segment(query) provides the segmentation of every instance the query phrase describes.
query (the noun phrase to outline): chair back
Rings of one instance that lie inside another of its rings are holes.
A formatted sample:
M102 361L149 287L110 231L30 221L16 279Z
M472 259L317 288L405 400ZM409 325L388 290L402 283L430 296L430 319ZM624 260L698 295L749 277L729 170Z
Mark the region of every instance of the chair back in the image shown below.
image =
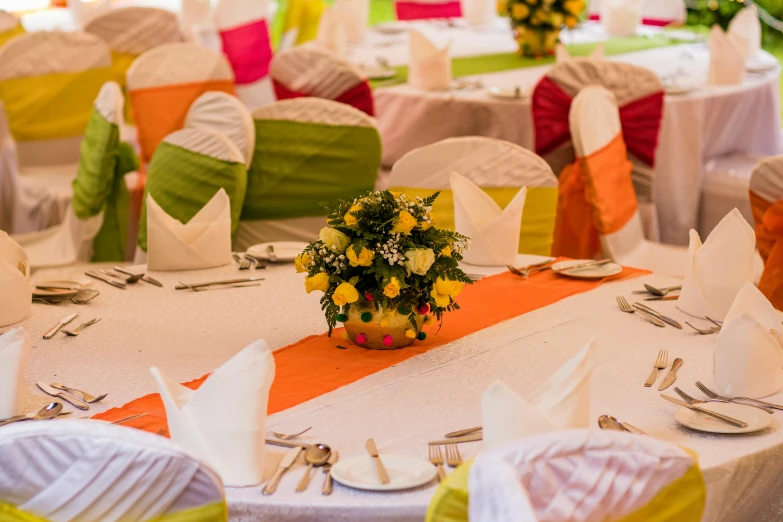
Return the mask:
M684 0L642 0L641 5L641 21L643 25L658 26L666 26L672 24L681 24L685 22L687 18L687 8ZM603 4L613 0L591 0L589 3L589 18L592 20L600 20L603 6Z
M398 20L412 20L427 19L450 18L458 18L462 16L462 9L460 1L450 0L395 0L395 11Z
M286 2L283 22L282 33L278 47L278 51L289 49L295 46L315 39L318 33L321 17L326 7L324 0L290 0Z
M755 228L756 240L759 252L764 262L764 269L758 287L778 310L783 310L783 155L761 161L753 171L750 182L750 199Z
M485 137L461 137L447 139L409 152L394 164L389 181L390 190L403 192L410 196L428 196L437 190L441 193L433 206L436 227L455 230L453 196L450 186L451 174L455 172L466 177L485 191L501 208L505 208L523 186L528 188L520 233L520 253L544 255L550 255L557 205L557 179L545 161L534 153L512 143Z
M73 520L115 522L127 520L162 522L180 520L198 520L206 522L224 522L228 516L224 490L217 473L206 464L192 457L166 438L142 431L93 420L68 420L45 425L33 422L18 423L5 428L0 443L0 458L3 463L0 474L0 510L12 520ZM47 463L41 466L31 466L31 459Z
M170 133L183 128L188 110L194 101L206 91L220 91L235 95L233 71L223 55L192 43L173 43L156 47L144 53L135 60L127 72L127 84L132 106L132 110L138 131L138 138L143 163L148 163L159 143Z
M246 167L250 166L255 145L255 128L252 116L245 105L237 98L223 92L213 91L203 94L195 101L188 111L185 122L185 128L201 128L219 133L229 138L237 147L244 156Z
M1 10L0 11L0 48L9 40L14 37L25 33L25 30L18 18L11 13Z
M52 31L23 34L11 40L0 49L0 101L4 106L12 134L17 144L19 163L22 168L74 164L79 160L79 146L92 111L92 105L102 85L111 79L111 61L108 46L98 38L89 34Z

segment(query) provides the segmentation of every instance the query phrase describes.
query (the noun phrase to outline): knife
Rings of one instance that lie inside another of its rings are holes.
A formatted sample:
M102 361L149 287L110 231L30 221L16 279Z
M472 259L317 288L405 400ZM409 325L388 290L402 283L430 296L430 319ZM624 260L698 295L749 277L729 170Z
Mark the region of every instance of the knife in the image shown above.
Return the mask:
M679 295L666 295L668 296L660 297L658 296L645 298L644 300L647 301L672 301L677 300L679 299Z
M265 441L268 444L274 445L291 448L295 448L297 447L307 449L310 445L305 443L299 442L285 441L278 439L266 438Z
M276 472L272 479L267 483L262 492L265 495L272 495L276 490L280 480L285 471L294 463L302 449L300 446L295 447L286 452L282 459Z
M604 259L602 260L592 261L579 264L565 268L559 269L552 269L553 272L557 273L569 271L579 271L587 269L602 266L610 263L613 261L610 259Z
M43 339L48 340L55 336L60 330L63 327L75 319L78 315L78 313L72 313L64 318L54 327L48 331L43 335Z
M676 373L683 363L683 359L679 358L676 358L673 363L671 368L663 381L659 386L658 391L662 391L666 389L673 384L676 380Z
M378 450L373 439L368 439L366 443L366 449L368 453L372 458L375 465L376 472L381 483L382 484L386 484L391 483L387 472L381 460L380 459Z
M200 288L212 286L223 285L230 285L242 283L262 281L265 279L263 278L254 278L244 278L228 280L207 282L206 283L186 284L182 283L175 286L175 290L180 290Z
M483 435L480 433L476 433L464 437L452 438L448 438L441 440L431 441L427 444L432 445L438 445L455 444L472 442L479 441L483 440Z
M683 328L680 323L673 319L663 315L655 310L641 303L636 303L632 304L638 310L642 310L647 312L655 316L666 323L679 329Z
M625 422L620 422L621 425L628 431L634 434L641 435L647 435L646 433L639 429Z
M662 320L646 311L642 309L636 308L635 312L656 326L660 327L664 327L667 325Z
M163 284L149 276L145 275L141 280L159 287L163 287ZM131 276L137 275L119 266L115 266L112 270Z
M482 426L477 426L479 427L470 428L462 430L451 432L446 434L444 438L456 438L465 436L470 435L482 430Z
M702 408L698 406L692 405L674 398L661 394L661 397L673 403L694 411L706 414L732 425L742 428L748 427L748 424L740 420L735 419L707 409Z
M96 272L90 271L86 271L84 274L95 279L97 279L115 287L125 289L127 285L123 282L103 275Z
M41 381L37 381L36 383L39 388L46 393L54 397L57 397L70 403L82 410L89 410L89 404L86 403L57 389L56 389L45 383Z

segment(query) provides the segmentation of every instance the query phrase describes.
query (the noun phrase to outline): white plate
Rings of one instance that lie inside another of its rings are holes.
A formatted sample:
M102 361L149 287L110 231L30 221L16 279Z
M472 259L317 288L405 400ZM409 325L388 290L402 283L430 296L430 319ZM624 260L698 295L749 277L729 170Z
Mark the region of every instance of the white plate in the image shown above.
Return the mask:
M407 456L388 454L382 454L380 457L391 481L387 484L381 484L377 476L374 463L369 455L360 455L340 460L331 467L331 474L334 480L346 486L358 489L374 491L391 491L409 489L427 484L436 478L437 472L435 467L427 460Z
M80 291L93 285L91 281L63 280L46 280L44 281L36 281L31 284L33 296L38 297L70 297L75 295Z
M552 265L552 269L559 272L557 274L578 279L600 279L620 274L623 271L622 266L614 263L610 263L592 268L577 270L572 272L568 271L560 271L569 267L589 262L592 260L574 260L564 261Z
M518 89L513 87L506 88L496 87L491 87L487 88L487 93L492 97L503 99L524 99L529 97L529 91L525 88L520 86Z
M281 241L275 242L264 243L252 246L247 249L247 253L265 260L271 260L267 249L270 245L274 248L274 252L276 256L275 262L293 262L297 256L308 246L308 243L300 242L290 242Z
M375 25L374 28L378 33L389 35L401 34L407 30L407 25L396 22L388 22Z
M690 93L696 90L697 86L693 85L689 85L669 85L665 87L665 93L668 95L682 95Z
M779 64L777 61L763 60L757 60L746 63L746 71L756 73L766 72L777 68Z
M394 69L382 67L374 66L376 67L362 67L362 72L366 75L369 80L378 80L394 78L396 76L396 72Z
M699 406L742 421L749 425L745 428L737 427L702 413L683 407L678 408L675 414L676 420L686 427L703 432L726 434L737 434L757 432L768 428L774 420L774 416L754 407L731 403L708 403Z

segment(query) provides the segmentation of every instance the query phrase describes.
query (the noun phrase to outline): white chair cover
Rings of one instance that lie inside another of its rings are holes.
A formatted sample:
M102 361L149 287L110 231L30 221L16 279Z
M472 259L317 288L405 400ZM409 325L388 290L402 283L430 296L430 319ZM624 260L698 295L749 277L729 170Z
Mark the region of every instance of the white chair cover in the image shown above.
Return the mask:
M754 168L764 158L740 154L731 154L724 156L708 159L704 165L701 200L699 210L698 231L701 237L707 237L714 228L732 209L737 208L752 226L753 218L748 193L750 186L751 175Z
M107 42L113 51L134 55L139 55L148 50L161 45L169 43L180 42L183 38L176 15L169 11L163 9L148 7L125 7L111 10L91 19L85 27L84 31L95 35Z
M333 100L351 88L367 79L358 67L352 63L330 52L319 49L309 45L305 45L283 51L275 55L270 66L270 75L273 80L280 83L290 90L315 97Z
M214 80L234 80L233 71L224 56L211 50L192 43L172 43L159 46L149 50L135 60L127 73L127 85L130 90L209 81Z
M249 166L252 160L255 142L255 129L252 116L243 103L237 98L222 92L211 91L200 96L192 105L186 117L185 127L207 129L224 135L234 143L242 154L245 160L245 164Z
M225 506L223 487L218 476L209 466L186 453L167 438L141 431L92 420L65 420L51 423L26 422L4 427L0 446L0 499L21 511L54 522L78 521L85 522L145 521L213 504ZM216 516L207 520L220 520Z
M18 26L20 23L19 19L11 13L0 9L0 33L11 30Z
M80 28L84 28L90 21L103 14L111 9L111 0L69 0L68 5L76 25Z

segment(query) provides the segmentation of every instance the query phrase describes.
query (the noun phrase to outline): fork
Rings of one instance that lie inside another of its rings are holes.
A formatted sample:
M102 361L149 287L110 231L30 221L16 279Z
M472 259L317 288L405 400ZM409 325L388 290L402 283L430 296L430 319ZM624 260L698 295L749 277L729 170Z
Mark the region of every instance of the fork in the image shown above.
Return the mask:
M239 270L246 270L250 269L251 265L250 261L242 257L241 257L236 253L232 253L232 256L234 259L239 265Z
M164 428L162 428L157 431L157 435L166 436L168 436L168 430Z
M703 335L710 335L715 333L719 331L721 329L718 327L712 327L708 329L701 329L694 326L688 322L686 321L685 323L700 334Z
M699 381L697 381L696 384L697 388L710 398L713 399L740 404L757 407L778 409L783 410L781 406L750 398L744 397L739 397L731 398L722 396L712 391Z
M439 446L435 445L429 445L429 459L432 464L436 466L438 474L439 480L440 481L444 480L447 477L443 468L444 459Z
M88 393L78 389L73 388L57 383L50 383L50 386L68 392L74 393L78 393L82 395L84 401L91 404L98 402L105 398L109 394L103 394L96 397Z
M309 427L299 432L294 434L288 434L271 431L269 432L276 438L285 441L289 440L293 440L297 438L308 431L312 429L312 427Z
M445 446L446 460L449 467L455 468L463 463L462 459L459 453L457 444L449 444Z
M538 271L543 271L551 269L551 265L555 262L551 259L549 260L534 264L518 269L511 265L507 266L508 270L513 274L519 277L527 278L532 273Z
M688 403L694 405L708 403L712 402L723 403L728 403L731 401L716 399L699 400L690 396L675 386L674 391ZM775 412L771 409L760 406L753 406L765 411L771 415Z
M665 327L665 323L661 320L654 316L643 310L633 308L627 301L624 296L616 296L616 300L618 305L622 312L629 313L637 313L650 322L655 325L659 327Z
M62 329L62 332L69 336L78 336L85 328L98 322L102 319L96 318L79 325L76 329L70 330Z
M654 367L650 375L645 383L645 387L651 387L656 381L659 370L665 370L668 364L668 350L660 350L657 357Z

